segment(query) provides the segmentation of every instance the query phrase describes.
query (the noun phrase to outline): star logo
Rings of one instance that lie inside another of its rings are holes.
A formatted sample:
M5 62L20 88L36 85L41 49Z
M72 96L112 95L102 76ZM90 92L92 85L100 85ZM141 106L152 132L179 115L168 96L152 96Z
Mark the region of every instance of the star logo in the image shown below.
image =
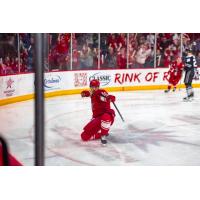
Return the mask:
M124 144L131 143L135 145L136 147L145 152L148 152L148 148L150 145L161 146L163 142L174 143L183 144L193 146L200 147L200 145L191 143L189 142L182 141L178 139L178 136L171 135L171 132L169 131L164 131L166 130L160 131L156 130L156 128L138 128L135 126L131 124L128 124L127 128L125 130L123 129L114 129L116 130L112 131L116 133L110 136L110 141L114 143Z
M15 82L10 78L9 78L6 83L7 83L7 88L5 89L12 88L12 84Z

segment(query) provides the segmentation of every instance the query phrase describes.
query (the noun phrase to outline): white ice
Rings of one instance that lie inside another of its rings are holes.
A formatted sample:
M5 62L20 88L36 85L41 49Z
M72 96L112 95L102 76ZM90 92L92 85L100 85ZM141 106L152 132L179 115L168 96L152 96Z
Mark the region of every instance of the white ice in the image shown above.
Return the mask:
M45 164L48 165L200 165L200 90L196 89L194 102L182 102L185 92L183 88L181 91L171 92L167 94L160 90L154 91L117 92L113 93L117 98L116 103L126 122L122 122L116 111L116 120L111 128L107 146L103 147L99 141L93 141L85 142L81 141L80 136L83 127L91 119L91 107L89 98L81 98L80 95L64 96L46 99L45 138L46 138L45 155ZM34 134L33 101L26 101L0 107L0 132L8 141L12 153L25 165L34 165Z

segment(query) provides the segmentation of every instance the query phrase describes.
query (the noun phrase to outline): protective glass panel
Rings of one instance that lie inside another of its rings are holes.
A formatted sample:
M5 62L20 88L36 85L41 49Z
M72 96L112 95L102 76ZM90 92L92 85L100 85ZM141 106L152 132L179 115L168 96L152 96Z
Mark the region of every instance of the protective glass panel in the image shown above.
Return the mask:
M159 67L169 67L169 64L175 60L178 56L181 56L181 34L177 33L158 33L160 34L156 34L156 62L157 60L156 66Z
M188 47L189 48L193 50L193 54L196 56L197 66L200 67L200 34L198 33L184 33L182 34L183 48L183 56L187 55L186 54L185 51Z
M17 34L11 33L1 33L0 36L0 75L6 75L15 74L19 72L19 70L18 63L19 65L18 56L18 38Z
M71 34L69 33L50 33L49 36L49 43L48 50L49 48L48 65L49 71L64 71L69 70L72 68L70 67L71 61L71 53L70 55L71 49Z
M98 34L96 33L75 33L77 34L72 34L72 69L75 70L85 70L98 69Z
M102 33L101 35L100 44L101 54L100 52L101 59L100 64L101 62L101 69L126 69L127 67L127 34L125 33Z
M153 68L154 66L154 60L155 38L155 34L153 33L131 33L129 34L128 49L128 60L129 60L128 64L128 68Z

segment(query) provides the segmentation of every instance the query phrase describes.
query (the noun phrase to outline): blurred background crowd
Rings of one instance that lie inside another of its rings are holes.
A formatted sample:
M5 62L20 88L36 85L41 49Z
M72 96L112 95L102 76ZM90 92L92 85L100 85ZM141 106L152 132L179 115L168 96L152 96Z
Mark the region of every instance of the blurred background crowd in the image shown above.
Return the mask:
M185 48L191 48L197 60L197 65L200 66L200 33L137 33L67 33L48 33L45 43L45 71L87 70L94 69L121 69L144 68L169 67L169 64L175 60L178 56L185 57ZM34 34L28 33L0 33L0 75L5 75L23 73L29 73L34 72Z

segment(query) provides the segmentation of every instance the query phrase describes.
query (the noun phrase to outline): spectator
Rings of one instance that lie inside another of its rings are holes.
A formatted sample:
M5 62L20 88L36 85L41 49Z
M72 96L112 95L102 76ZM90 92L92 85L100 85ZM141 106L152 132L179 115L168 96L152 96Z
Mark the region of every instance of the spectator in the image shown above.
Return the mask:
M116 53L115 55L113 47L110 46L108 50L108 54L106 54L105 58L105 62L103 66L104 67L108 68L112 68L112 69L116 68L117 62Z
M147 35L146 39L147 43L149 43L151 48L154 48L155 38L155 34L150 33L150 34Z
M33 53L34 39L32 36L30 39L30 43L27 49L27 69L28 72L32 72L33 70ZM23 67L25 67L24 64L25 66L26 62L25 60L22 60L21 63L23 66Z
M123 69L127 68L127 60L126 51L125 47L122 47L119 51L117 55L117 66L119 69Z
M111 34L101 34L101 67L107 68L126 68L126 66L124 67L124 63L127 63L126 57L128 56L126 55L127 49L127 34L123 33L113 33Z
M4 61L5 62L1 61L0 65L1 65L3 75L7 75L14 74L13 70L12 69L10 64L10 60L9 56L7 56Z
M183 33L182 36L183 41L183 45L186 47L189 45L190 39L189 35L185 33Z
M143 68L147 59L151 54L151 48L150 50L146 44L141 44L136 54L136 67L142 68L142 66Z
M56 48L54 47L55 48L50 48L49 53L48 60L49 58L49 65L51 70L54 70L58 68L58 58Z
M129 63L128 64L129 68L133 68L135 64L135 57L136 51L131 43L130 45L129 43L129 49L128 47L129 51L129 56L128 61Z
M164 67L169 67L170 63L172 62L172 58L173 54L171 50L171 45L169 45L166 49L165 47L164 54Z
M176 32L172 37L173 43L175 46L179 46L180 44L180 37Z
M150 45L151 44L147 42L146 44L145 42L146 50L146 51L148 55L144 65L145 68L153 68L154 66L154 55L155 51L154 53L154 47Z
M4 63L3 64L3 60L4 59L0 58L0 75L6 75L6 67Z
M139 46L144 44L146 41L145 36L143 34L139 34L141 35L138 35L138 44Z
M105 58L108 52L108 46L107 35L105 34L101 34L100 45L101 48L101 52L104 58Z
M73 49L77 49L77 40L74 33L73 35L72 33L72 45Z
M169 33L161 33L157 35L157 50L156 50L158 54L156 57L157 57L157 62L158 66L163 67L168 67L171 62L178 56L180 56L180 34L174 33L173 34Z
M107 39L108 47L111 47L115 50L117 47L117 40L115 34L109 34Z
M92 68L93 64L93 54L90 48L87 44L84 44L82 49L80 53L80 68L83 69L88 69Z
M97 70L98 64L98 56L99 52L98 48L94 48L93 51L93 67L96 67Z
M19 69L18 68L17 64L18 62L18 58L14 58L12 57L10 62L10 66L14 74L17 74Z
M154 67L154 52L155 34L149 33L151 34L147 34L137 33L135 34L129 34L129 68L133 68L150 67Z
M69 69L70 65L70 50L71 38L71 34L69 33L61 33L57 34L53 33L54 34L49 34L49 53L46 59L46 68L48 71L51 70L64 70Z
M116 40L118 48L120 46L124 48L126 48L127 40L125 36L127 34L121 33L117 36Z
M80 60L79 58L80 56L80 51L77 51L77 49L74 49L72 55L72 63L73 69L78 69L80 65L79 59Z

